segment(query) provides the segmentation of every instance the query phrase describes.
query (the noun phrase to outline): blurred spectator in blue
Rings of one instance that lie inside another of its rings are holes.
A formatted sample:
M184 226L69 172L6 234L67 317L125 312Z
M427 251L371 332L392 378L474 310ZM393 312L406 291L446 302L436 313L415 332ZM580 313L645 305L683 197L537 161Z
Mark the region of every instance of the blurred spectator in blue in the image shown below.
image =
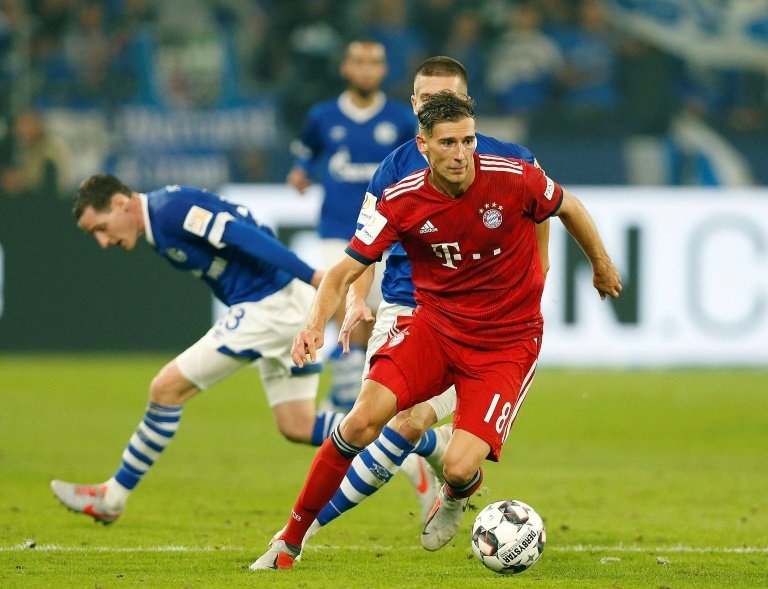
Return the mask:
M486 63L485 56L489 48L483 33L483 24L478 10L461 10L450 19L451 25L442 47L435 50L433 54L443 54L451 57L462 63L467 71L468 81L468 87L472 89L472 96L478 104L478 113L488 112L491 106L487 103L485 89L485 73Z
M411 25L408 16L406 0L369 0L366 20L368 25L363 28L363 35L378 41L385 47L389 66L388 74L382 87L384 91L396 98L407 100L413 92L413 70L425 59L427 48L423 35L419 29Z
M696 114L711 124L724 128L732 128L740 130L748 130L758 128L765 123L765 113L759 106L765 106L765 74L759 75L743 70L721 69L688 63L683 74L683 104L687 110Z
M112 19L111 33L112 57L110 71L110 99L117 104L129 104L137 101L140 93L140 83L141 49L143 45L150 46L158 18L157 11L151 0L122 0Z
M14 116L11 140L11 158L0 171L0 192L3 196L19 198L52 198L65 197L71 186L71 153L64 142L48 133L43 120L39 114L33 111L26 110L18 113Z
M109 78L112 49L112 44L107 32L104 12L105 8L103 2L87 1L80 4L75 11L75 18L63 32L61 50L71 73L69 93L71 106L103 106L110 87Z
M491 49L486 78L489 92L499 113L525 116L546 107L552 99L554 81L557 74L563 66L563 57L556 43L541 31L541 15L537 6L532 2L525 2L510 10L507 20L508 28Z
M343 51L342 27L339 15L343 6L330 0L297 0L293 2L274 2L269 13L270 19L268 35L254 66L257 76L275 80L275 87L282 105L288 136L296 135L301 128L304 116L311 105L343 88L343 83L338 75L337 66Z
M735 90L738 94L738 100L728 114L727 120L731 128L737 131L750 132L761 132L765 134L768 129L768 76L763 73L752 71L744 71L736 82Z
M151 48L142 48L143 96L158 105L188 108L203 108L236 102L237 93L236 74L237 70L236 55L232 38L220 30L210 3L203 0L166 0L158 5L158 21ZM184 16L183 26L179 26L179 14Z
M661 135L668 132L670 122L680 109L678 80L682 77L682 64L678 59L645 42L628 37L621 42L619 55L620 63L618 79L621 97L621 119L623 128L631 134L650 135Z
M570 28L560 28L553 32L562 50L565 62L559 73L559 82L562 90L563 124L576 129L588 128L593 132L610 130L615 121L619 104L619 95L616 70L617 60L615 41L608 17L607 9L603 0L581 0L577 9L577 24Z
M421 0L413 3L409 19L422 33L425 39L424 51L431 55L447 54L462 62L459 57L448 52L445 48L446 39L452 34L454 16L459 10L459 3L455 0Z
M0 93L0 124L4 124L7 130L7 120L12 104L12 99L25 99L24 93L20 83L25 75L23 66L26 51L24 45L29 29L29 22L21 0L6 0L0 3L0 88L4 88ZM0 130L0 143L8 135ZM7 89L14 88L13 96Z
M558 39L564 36L571 34L575 22L577 21L576 12L581 0L532 0L538 8L542 16L542 28L543 32L554 39Z

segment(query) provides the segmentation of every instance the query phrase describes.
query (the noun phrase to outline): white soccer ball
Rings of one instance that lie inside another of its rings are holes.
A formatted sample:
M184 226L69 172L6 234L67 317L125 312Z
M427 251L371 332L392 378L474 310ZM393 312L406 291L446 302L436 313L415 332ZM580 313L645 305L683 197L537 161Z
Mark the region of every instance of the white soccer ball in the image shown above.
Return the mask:
M472 527L471 547L473 552L486 567L501 574L516 574L524 571L537 562L543 552L546 541L546 533L542 519L532 507L520 501L514 500L504 500L492 503L479 512Z

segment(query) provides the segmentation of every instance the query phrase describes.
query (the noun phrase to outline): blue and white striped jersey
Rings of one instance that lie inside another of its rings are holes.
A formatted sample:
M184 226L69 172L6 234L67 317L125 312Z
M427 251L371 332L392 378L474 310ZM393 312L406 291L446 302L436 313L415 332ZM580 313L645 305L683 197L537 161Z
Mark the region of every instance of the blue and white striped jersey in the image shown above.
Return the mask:
M386 157L377 170L368 186L366 198L380 199L385 188L403 179L410 174L429 165L418 149L414 138L398 148ZM415 308L414 287L411 277L412 271L411 265L401 244L397 243L391 247L382 281L382 295L384 300L389 303L404 305ZM512 157L534 163L535 159L530 150L524 146L500 141L492 137L477 133L476 153Z
M239 206L203 189L180 186L168 186L141 196L147 241L176 268L189 271L206 282L220 301L229 306L237 303L258 301L280 290L296 277L305 282L310 283L314 271L279 241L269 227L258 224L245 206Z
M356 221L367 186L378 166L392 150L415 136L416 127L412 111L409 105L391 100L380 94L373 105L365 109L356 108L344 93L336 99L319 103L310 109L300 140L292 145L297 158L294 164L319 175L324 189L324 197L318 229L319 237L349 240L354 233Z

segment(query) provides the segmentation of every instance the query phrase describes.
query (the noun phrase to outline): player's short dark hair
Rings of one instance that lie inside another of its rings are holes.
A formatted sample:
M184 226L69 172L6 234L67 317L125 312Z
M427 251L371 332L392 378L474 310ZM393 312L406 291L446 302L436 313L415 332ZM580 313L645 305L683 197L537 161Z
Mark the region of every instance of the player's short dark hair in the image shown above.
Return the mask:
M454 122L466 118L475 118L474 108L475 104L471 97L449 90L443 90L427 97L417 115L420 129L431 135L433 128L436 124L449 121Z
M81 217L85 209L90 206L97 212L111 209L112 196L117 193L120 193L130 197L133 191L116 177L110 174L99 173L90 176L80 183L73 207L73 214L78 219Z
M459 77L467 87L468 83L468 78L466 70L460 62L452 58L445 56L435 56L424 61L417 69L414 77L421 75L428 77Z

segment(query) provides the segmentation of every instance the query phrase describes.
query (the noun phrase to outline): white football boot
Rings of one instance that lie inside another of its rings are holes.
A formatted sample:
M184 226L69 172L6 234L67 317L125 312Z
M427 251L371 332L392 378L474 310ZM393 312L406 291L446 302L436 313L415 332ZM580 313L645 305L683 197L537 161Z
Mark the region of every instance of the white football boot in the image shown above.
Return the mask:
M463 513L469 501L469 497L461 499L455 499L447 496L442 486L431 512L427 518L421 536L421 544L427 551L435 551L441 548L454 537L459 528Z
M270 546L266 553L261 556L253 563L249 567L250 570L288 570L292 568L294 563L300 555L300 549L290 546L283 540L275 540Z
M85 514L93 517L95 521L107 525L115 522L122 515L122 509L109 508L104 499L107 487L105 483L93 485L77 485L58 480L52 480L51 485L54 494L61 503L71 511Z

